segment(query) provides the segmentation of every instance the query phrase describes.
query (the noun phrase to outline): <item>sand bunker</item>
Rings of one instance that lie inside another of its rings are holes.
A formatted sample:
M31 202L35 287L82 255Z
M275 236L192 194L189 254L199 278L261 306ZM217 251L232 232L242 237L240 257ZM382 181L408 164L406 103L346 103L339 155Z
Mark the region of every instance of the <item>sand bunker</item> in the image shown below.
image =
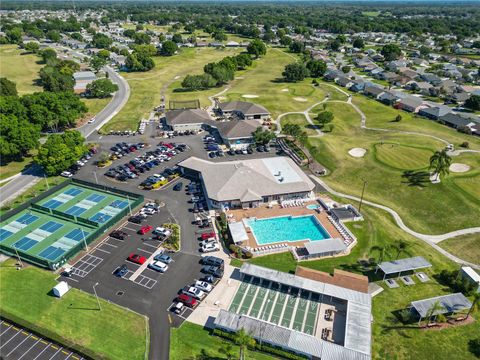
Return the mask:
M244 79L244 77L242 76L237 76L239 77L235 77L235 79Z
M285 89L281 89L281 92L287 92L290 90L287 88L283 88Z
M449 168L450 171L456 173L461 173L466 172L470 170L470 166L465 164L459 163L452 163Z
M306 102L309 101L305 98L303 97L295 97L293 98L295 101L302 102Z
M365 154L367 150L362 148L352 148L352 149L348 151L348 154L353 157L359 158L364 157Z
M245 94L241 96L244 98L257 98L260 96L256 95L249 94Z
M174 80L176 80L180 78L179 74L178 76L176 76L175 75Z

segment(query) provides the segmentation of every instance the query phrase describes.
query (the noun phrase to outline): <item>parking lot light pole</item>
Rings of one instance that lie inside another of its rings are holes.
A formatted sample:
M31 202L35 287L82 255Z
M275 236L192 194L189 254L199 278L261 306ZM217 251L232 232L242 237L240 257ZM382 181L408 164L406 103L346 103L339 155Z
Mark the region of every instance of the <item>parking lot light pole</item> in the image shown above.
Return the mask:
M85 236L83 229L84 228L78 228L81 230L84 243L85 244L85 248L87 252L89 251L88 246L86 241Z
M16 255L17 255L18 261L21 268L23 268L23 263L19 255L18 250L14 247Z
M98 184L98 180L97 176L96 171L93 171L94 176L97 186Z
M101 307L98 296L96 290L96 286L100 284L98 282L94 284L93 287L94 293L97 301L98 309L99 310L101 311Z

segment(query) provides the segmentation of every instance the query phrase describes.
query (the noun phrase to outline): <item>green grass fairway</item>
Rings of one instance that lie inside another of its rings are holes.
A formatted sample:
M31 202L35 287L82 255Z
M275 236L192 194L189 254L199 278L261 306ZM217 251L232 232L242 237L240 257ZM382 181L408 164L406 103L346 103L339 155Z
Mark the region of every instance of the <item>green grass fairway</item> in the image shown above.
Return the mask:
M31 266L19 271L13 266L14 262L10 261L11 267L0 267L0 308L3 316L29 328L34 324L36 331L59 342L70 346L81 351L86 348L92 358L101 359L136 359L141 360L145 359L147 327L146 318L126 310L109 302L101 300L102 311L98 311L95 297L79 290L73 288L60 300L48 294L56 283L55 279L57 275Z
M386 143L377 143L373 145L375 159L385 165L395 169L404 170L421 169L426 168L426 164L429 164L429 159L433 153L432 149L418 147L390 142Z
M301 126L302 130L307 132L309 136L318 134L316 132L308 122L303 114L290 114L282 117L280 122L282 127L282 128L287 124L296 124L300 126Z
M225 355L220 350L231 344L236 358L239 353L239 347L223 339L219 337L210 335L209 331L200 326L187 321L183 323L179 329L171 328L170 349L170 360L184 360L197 358L205 351L208 359L227 359ZM266 360L276 359L273 357L256 351L254 352L247 350L245 354L245 359Z
M43 91L43 88L36 83L39 78L39 71L44 65L37 63L40 58L33 54L24 54L24 50L18 49L18 45L0 45L0 77L6 77L10 80L15 82L16 84L19 95L30 93Z
M473 234L469 235L466 235L445 240L438 244L444 249L462 259L473 263L480 264L480 236L477 234Z
M147 117L154 107L159 105L162 89L165 89L167 105L174 88L173 87L167 92L169 85L176 81L179 83L188 74L200 74L203 70L203 66L208 63L216 61L220 61L224 57L233 55L239 52L239 49L187 48L183 48L178 55L167 57L155 57L156 68L148 72L142 72L122 73L122 76L128 81L131 91L130 97L127 103L121 111L110 121L102 128L102 131L117 130L136 130L139 122L142 118ZM212 94L221 90L221 88L211 90ZM200 98L201 94L191 94L195 98Z

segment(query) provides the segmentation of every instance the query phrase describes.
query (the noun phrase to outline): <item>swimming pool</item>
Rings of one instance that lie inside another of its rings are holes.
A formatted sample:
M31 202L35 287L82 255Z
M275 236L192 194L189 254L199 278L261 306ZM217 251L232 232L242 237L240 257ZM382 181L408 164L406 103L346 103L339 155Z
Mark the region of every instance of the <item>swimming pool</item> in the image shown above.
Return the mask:
M310 210L315 210L319 208L319 205L315 204L309 204L311 205L307 205L306 208Z
M328 233L313 215L295 217L289 216L261 219L251 219L245 220L246 225L250 227L256 240L259 245L269 244L279 242L293 242L301 240L320 241L331 237Z

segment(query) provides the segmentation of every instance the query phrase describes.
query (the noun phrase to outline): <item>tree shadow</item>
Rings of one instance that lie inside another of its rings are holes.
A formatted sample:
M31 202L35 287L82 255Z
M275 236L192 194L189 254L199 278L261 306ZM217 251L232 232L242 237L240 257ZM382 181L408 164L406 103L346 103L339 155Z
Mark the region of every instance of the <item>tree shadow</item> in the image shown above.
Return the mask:
M408 184L408 186L415 186L426 187L426 185L430 183L430 176L429 172L425 171L423 171L407 170L403 172L402 177L402 178L406 179L401 183Z
M270 81L273 83L290 83L288 82L282 77L283 78L276 78Z

